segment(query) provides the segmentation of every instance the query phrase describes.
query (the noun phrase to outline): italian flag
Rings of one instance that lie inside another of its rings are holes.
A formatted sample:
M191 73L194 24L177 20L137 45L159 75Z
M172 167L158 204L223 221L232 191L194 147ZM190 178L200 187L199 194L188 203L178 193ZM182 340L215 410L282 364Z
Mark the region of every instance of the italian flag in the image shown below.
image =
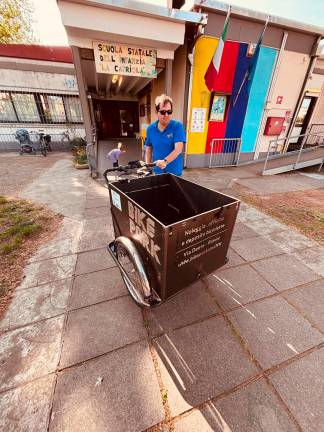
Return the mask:
M220 67L224 46L225 41L227 32L230 13L230 8L229 8L225 21L223 30L216 49L210 64L205 74L205 83L209 91L215 90L216 82Z

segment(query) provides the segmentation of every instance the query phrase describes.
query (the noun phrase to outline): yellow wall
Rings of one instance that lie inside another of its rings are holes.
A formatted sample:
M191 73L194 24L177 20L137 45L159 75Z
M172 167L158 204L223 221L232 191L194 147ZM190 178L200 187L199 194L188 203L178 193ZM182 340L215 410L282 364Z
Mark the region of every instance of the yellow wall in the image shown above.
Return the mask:
M191 98L190 109L190 117L188 133L188 139L187 150L188 154L197 154L205 153L205 149L208 127L208 120L207 118L210 100L210 93L205 84L204 77L209 65L218 43L218 39L207 36L201 36L197 41L195 47L194 56ZM190 132L191 126L192 108L207 108L204 132Z

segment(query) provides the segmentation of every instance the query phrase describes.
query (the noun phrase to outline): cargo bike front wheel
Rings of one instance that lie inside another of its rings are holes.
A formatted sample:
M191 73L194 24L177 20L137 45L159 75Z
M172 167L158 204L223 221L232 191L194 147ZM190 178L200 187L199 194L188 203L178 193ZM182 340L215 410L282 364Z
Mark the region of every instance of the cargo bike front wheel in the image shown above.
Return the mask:
M116 239L114 243L115 254L119 267L121 271L122 277L129 292L134 301L141 307L150 307L157 306L161 301L157 295L153 291L146 273L143 261L134 244L129 238L122 236Z

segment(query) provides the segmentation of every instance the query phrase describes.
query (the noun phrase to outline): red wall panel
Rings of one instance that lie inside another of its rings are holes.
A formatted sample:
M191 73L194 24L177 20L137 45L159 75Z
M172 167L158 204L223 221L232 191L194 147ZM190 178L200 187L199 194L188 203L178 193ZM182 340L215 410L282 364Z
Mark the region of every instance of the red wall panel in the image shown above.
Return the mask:
M232 93L232 90L238 55L240 46L239 42L226 41L224 47L220 68L219 75L217 79L216 93ZM227 105L225 115L224 122L209 122L208 127L207 138L205 152L209 154L211 147L211 139L216 138L224 138L225 134L230 102L232 98L228 97L227 100ZM214 148L214 152L222 152L222 146L218 145L217 148Z

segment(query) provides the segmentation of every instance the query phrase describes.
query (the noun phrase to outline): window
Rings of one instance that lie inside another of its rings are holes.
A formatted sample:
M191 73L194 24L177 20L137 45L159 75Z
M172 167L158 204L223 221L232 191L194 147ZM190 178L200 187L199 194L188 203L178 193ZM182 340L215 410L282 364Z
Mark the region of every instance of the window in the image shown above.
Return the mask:
M65 96L63 97L64 101L65 109L67 117L68 122L75 123L82 123L83 120L82 115L81 107L79 98L77 97L69 96Z
M17 93L11 93L11 97L19 120L21 122L40 122L40 118L36 104L35 99L33 94Z
M66 118L62 95L61 96L42 94L40 97L41 102L44 113L45 118L45 122L54 123L66 123Z
M61 124L72 123L83 123L82 113L80 101L78 96L70 95L63 95L40 93L32 93L5 91L0 91L0 123L10 122L25 123Z
M17 121L17 119L11 99L9 93L1 92L0 93L0 121L4 121L9 122Z

